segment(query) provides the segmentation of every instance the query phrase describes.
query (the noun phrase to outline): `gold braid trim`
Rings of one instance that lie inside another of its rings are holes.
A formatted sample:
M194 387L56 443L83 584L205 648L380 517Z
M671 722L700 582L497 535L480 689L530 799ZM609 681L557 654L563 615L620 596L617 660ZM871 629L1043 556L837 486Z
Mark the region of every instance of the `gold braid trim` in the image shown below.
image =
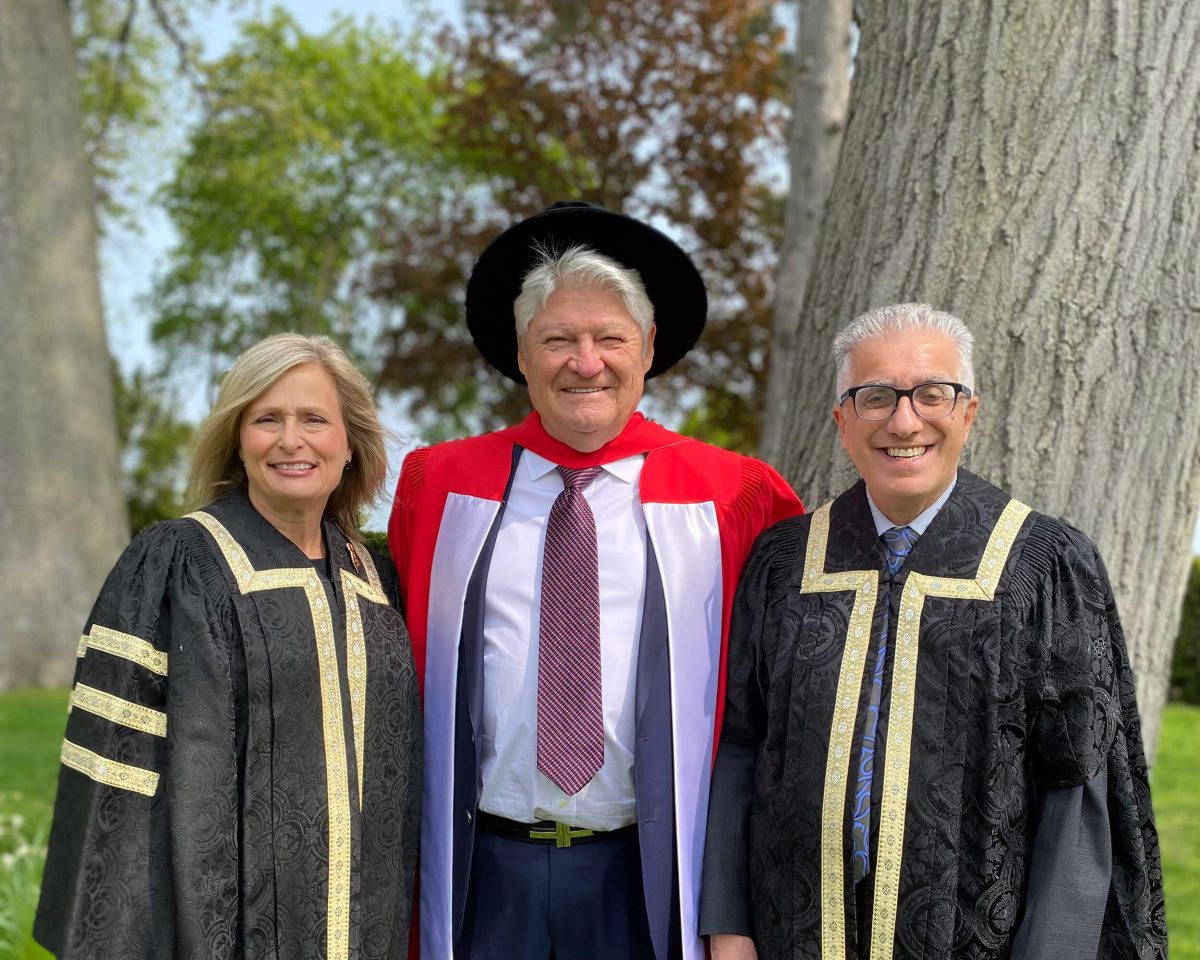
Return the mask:
M871 637L871 622L878 594L879 570L862 570L830 574L824 573L828 539L831 504L827 503L814 512L810 526L801 593L813 593L853 591L855 596L844 647L829 738L828 756L822 806L821 867L821 901L822 957L826 960L844 960L846 955L844 850L845 808L859 694Z
M907 579L895 628L891 692L874 881L875 894L870 956L881 959L892 957L903 852L921 616L926 596L991 602L1013 543L1031 508L1012 499L995 524L974 579L939 578L911 572ZM861 687L870 640L870 627L882 573L878 570L824 573L828 542L831 502L813 513L800 593L856 592L844 647L829 738L829 753L822 807L821 867L822 951L823 960L843 960L846 956L844 831L846 794Z
M118 724L160 737L165 737L167 732L167 717L165 713L126 700L82 683L77 683L70 698L71 705Z
M365 582L342 568L341 575L346 608L347 664L357 771L358 803L361 812L363 800L363 770L366 708L367 664L363 622L359 598L387 606L387 598L378 585L377 575L372 564L367 570L374 575L373 582Z
M876 846L875 895L871 939L871 958L892 957L904 843L921 621L925 598L932 597L991 602L1015 538L1031 509L1015 499L1009 501L993 529L973 579L956 579L909 573L903 592L895 629L891 693L882 790L879 835Z
M326 935L328 960L348 960L351 910L351 808L346 744L342 719L343 713L333 623L324 588L314 568L255 570L243 548L214 516L201 511L187 515L207 529L221 550L242 593L295 587L304 591L314 626L321 698L328 806L329 854ZM377 572L367 556L368 571L376 576L376 584L364 582L343 571L342 580L347 602L347 633L351 635L347 657L351 694L351 709L356 745L362 743L364 726L366 668L360 609L350 598L356 595L387 603L377 584ZM357 757L361 805L362 755L360 747ZM361 653L353 651L356 643Z
M151 797L155 795L159 780L158 773L107 759L68 740L64 740L61 755L62 763L99 783Z
M105 652L136 663L161 676L168 676L168 654L157 649L149 641L93 623L87 637L87 647Z

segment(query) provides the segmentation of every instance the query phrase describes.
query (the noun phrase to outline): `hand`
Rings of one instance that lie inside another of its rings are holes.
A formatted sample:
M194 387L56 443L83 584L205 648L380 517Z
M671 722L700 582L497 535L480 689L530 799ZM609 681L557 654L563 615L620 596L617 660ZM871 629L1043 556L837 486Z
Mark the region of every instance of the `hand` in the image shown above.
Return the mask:
M749 937L731 934L714 934L709 937L711 960L757 960L757 953L753 940Z

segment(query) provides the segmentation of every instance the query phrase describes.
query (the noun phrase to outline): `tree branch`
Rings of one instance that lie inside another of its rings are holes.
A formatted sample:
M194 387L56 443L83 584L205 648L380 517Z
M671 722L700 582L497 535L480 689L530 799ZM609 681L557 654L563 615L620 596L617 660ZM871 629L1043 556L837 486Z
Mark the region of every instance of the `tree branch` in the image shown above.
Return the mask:
M149 0L150 7L160 28L176 52L179 63L179 71L207 106L208 96L202 72L197 62L196 50L189 42L167 8L163 0Z

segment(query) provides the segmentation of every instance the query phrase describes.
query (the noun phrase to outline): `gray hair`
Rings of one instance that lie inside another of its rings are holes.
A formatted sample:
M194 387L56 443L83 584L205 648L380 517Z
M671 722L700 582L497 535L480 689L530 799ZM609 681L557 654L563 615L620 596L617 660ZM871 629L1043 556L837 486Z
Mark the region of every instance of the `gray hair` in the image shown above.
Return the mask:
M937 310L928 304L906 303L880 307L863 314L851 322L834 337L832 355L837 373L836 392L839 397L849 386L851 351L866 341L883 337L893 333L913 331L940 334L948 337L954 342L958 355L958 376L963 385L974 391L973 348L973 336L961 320L949 313Z
M517 338L523 341L531 320L559 288L594 287L614 293L640 328L644 342L648 339L654 318L654 309L638 272L587 246L576 243L560 253L539 244L536 248L537 261L523 278L521 291L513 303Z

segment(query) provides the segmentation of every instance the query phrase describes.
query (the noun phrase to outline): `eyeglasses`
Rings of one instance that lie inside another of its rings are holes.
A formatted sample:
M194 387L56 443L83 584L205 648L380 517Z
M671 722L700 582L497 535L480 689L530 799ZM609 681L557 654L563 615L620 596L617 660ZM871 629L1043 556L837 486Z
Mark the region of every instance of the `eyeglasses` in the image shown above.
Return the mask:
M908 397L915 414L922 419L933 420L949 416L953 412L959 393L969 399L973 395L971 389L959 383L949 382L926 382L908 389L901 390L883 384L868 384L851 387L838 398L839 405L848 399L852 400L855 412L859 419L870 421L883 421L889 419L896 410L900 398Z

